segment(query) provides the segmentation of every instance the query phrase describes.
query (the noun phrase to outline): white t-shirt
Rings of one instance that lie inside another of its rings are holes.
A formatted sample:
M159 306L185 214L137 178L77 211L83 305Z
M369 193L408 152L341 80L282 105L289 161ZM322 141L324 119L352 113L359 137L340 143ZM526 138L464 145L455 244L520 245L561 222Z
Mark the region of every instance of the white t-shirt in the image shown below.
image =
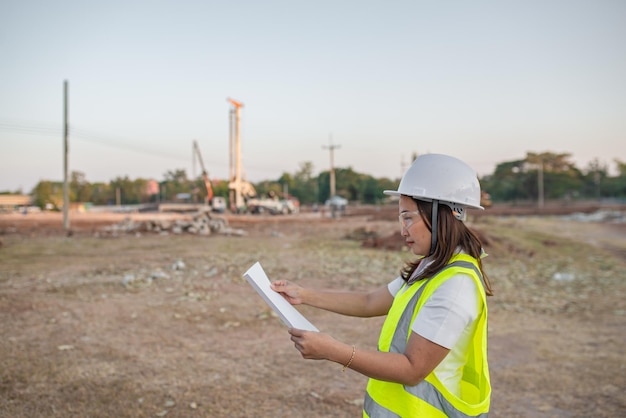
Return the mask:
M471 341L471 337L476 327L476 321L479 315L479 306L478 289L472 278L465 274L457 274L448 279L437 288L418 313L412 325L412 331L429 340L451 350L434 371L439 380L453 393L459 396L460 392L459 382L456 376L456 371L464 364L467 350ZM396 296L404 283L403 278L399 277L387 285L392 296ZM425 260L418 266L418 271L423 270L430 263Z

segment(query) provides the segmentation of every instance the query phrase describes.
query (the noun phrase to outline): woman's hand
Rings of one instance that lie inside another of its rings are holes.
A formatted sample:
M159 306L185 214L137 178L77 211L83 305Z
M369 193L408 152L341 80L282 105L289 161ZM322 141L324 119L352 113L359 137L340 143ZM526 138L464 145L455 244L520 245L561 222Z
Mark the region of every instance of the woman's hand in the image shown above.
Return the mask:
M323 333L290 328L289 331L290 335L295 347L301 354L303 358L308 359L320 360L321 359L333 360L333 354L336 354L342 344L328 335Z
M271 283L271 288L275 291L281 294L290 304L294 305L303 304L302 294L303 288L286 280L278 280Z

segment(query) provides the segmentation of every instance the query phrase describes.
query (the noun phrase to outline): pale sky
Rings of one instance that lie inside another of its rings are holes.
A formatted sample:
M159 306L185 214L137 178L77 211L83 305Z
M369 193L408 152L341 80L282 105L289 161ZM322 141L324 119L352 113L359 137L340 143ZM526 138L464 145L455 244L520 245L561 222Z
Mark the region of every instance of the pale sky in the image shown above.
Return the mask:
M490 174L498 163L524 158L527 152L568 152L581 170L594 158L612 167L615 158L626 162L626 0L361 1L136 1L0 0L0 191L21 189L27 193L41 180L63 180L63 81L69 82L70 170L83 172L89 182L107 182L119 176L161 179L167 170L184 169L193 176L192 143L197 139L211 178L228 178L228 96L244 103L241 133L243 170L249 181L276 180L283 172L295 173L305 160L313 163L315 174L330 168L329 139L337 146L334 165L379 177L398 178L414 153L448 153L467 161L481 175Z

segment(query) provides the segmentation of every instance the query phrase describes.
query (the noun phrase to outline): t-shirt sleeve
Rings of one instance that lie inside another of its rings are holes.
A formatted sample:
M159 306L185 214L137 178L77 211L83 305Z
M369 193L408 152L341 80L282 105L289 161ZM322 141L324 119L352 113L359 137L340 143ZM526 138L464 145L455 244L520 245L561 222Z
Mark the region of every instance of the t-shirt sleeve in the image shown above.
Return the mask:
M398 277L387 285L389 291L392 296L395 297L401 288L404 283L404 281L401 276L398 276Z
M470 276L463 274L457 274L440 285L422 307L418 313L411 329L421 336L437 344L449 349L453 347L461 336L466 327L478 318L479 306L478 289L475 282Z

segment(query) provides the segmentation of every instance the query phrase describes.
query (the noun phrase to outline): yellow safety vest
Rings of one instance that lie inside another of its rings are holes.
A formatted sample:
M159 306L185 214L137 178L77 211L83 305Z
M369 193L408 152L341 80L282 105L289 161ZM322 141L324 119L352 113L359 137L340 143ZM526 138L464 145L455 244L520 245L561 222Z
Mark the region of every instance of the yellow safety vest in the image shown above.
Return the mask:
M487 417L489 409L491 388L487 360L487 306L482 277L476 259L466 254L455 254L441 271L432 277L421 280L411 285L403 293L399 292L396 296L381 331L378 346L378 351L404 353L411 331L412 324L418 312L438 287L449 278L460 273L470 275L479 289L480 308L477 326L470 345L465 366L458 371L461 384L459 397L448 391L432 371L420 384L409 386L369 378L364 404L363 417L378 417L425 417L432 418L459 417Z

